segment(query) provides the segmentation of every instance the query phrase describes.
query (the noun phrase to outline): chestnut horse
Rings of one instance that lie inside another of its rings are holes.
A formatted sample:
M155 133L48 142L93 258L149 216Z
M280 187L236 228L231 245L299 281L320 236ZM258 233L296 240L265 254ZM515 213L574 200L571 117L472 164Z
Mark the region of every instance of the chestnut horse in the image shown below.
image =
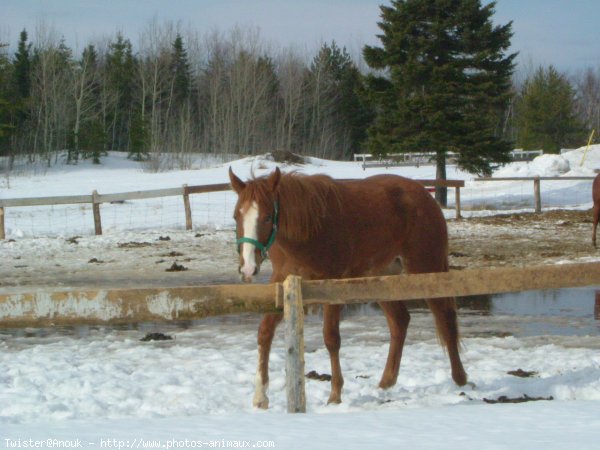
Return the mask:
M239 270L244 281L250 282L268 253L272 263L272 282L282 282L290 273L308 279L338 279L382 274L399 257L406 273L448 272L448 239L445 219L438 204L419 182L395 175L376 175L363 180L337 181L325 175L282 174L278 168L269 175L244 182L236 176L230 168L229 173L232 188L238 195L234 216L237 227L237 242L239 253ZM438 335L448 352L453 380L460 386L467 384L467 376L459 357L459 335L454 297L426 301L434 316ZM379 387L385 389L396 384L410 315L404 302L380 302L390 330L389 352ZM343 381L339 358L340 340L339 325L342 305L323 305L323 334L331 365L331 392L327 403L340 403ZM269 355L275 329L283 314L271 313L263 316L258 333L258 362L253 403L256 407L267 408L268 367Z
M593 182L592 190L593 208L593 220L592 243L596 249L596 234L598 223L600 219L600 174L597 174Z

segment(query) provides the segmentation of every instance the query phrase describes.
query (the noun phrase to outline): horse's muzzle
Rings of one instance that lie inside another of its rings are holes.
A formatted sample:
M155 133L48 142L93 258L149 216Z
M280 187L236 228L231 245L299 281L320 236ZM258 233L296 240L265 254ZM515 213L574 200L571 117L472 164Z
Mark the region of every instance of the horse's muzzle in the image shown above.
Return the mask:
M252 271L251 267L250 270L245 270L241 265L238 270L241 276L241 280L246 283L250 283L253 281L253 277L257 275L260 271L260 266L256 265Z

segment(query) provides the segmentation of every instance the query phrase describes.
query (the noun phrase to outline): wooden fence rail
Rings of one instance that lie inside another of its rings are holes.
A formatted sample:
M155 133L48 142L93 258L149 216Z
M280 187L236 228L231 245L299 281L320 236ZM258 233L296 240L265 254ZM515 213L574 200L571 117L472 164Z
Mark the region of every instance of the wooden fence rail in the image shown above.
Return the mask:
M304 377L303 306L314 304L341 304L407 300L522 291L536 289L553 289L600 285L600 262L515 268L482 269L411 275L404 275L337 280L305 281L292 275L283 283L260 285L224 285L171 288L39 292L16 294L0 294L0 327L66 325L81 323L103 323L193 319L230 313L279 311L283 308L286 319L286 382L289 412L305 412Z
M229 183L219 183L221 184L199 185L193 186L183 185L182 187L108 194L99 194L96 190L90 195L63 196L45 197L0 199L0 240L5 239L5 208L12 207L48 206L72 204L91 204L93 213L95 234L102 235L101 204L105 203L118 202L176 196L182 196L185 210L185 222L186 230L193 230L191 207L189 199L190 194L201 194L215 192L229 191L231 188ZM456 188L456 217L460 219L460 188L464 186L464 180L416 180L425 186L436 187L440 186Z
M476 178L475 181L490 182L513 181L533 181L534 199L534 208L536 213L541 213L542 206L541 199L541 187L540 182L543 181L587 180L592 180L596 177L584 176L576 176L554 177L541 177L509 177L487 178ZM591 190L590 192L590 200L591 198Z

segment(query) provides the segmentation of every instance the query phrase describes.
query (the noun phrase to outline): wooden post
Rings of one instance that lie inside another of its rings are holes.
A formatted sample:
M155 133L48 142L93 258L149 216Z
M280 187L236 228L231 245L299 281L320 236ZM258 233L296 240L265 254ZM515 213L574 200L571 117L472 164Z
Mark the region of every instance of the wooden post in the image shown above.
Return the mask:
M284 290L284 310L285 332L286 364L286 379L287 413L302 413L306 412L304 369L305 364L304 359L304 345L303 328L304 316L301 285L301 277L290 275L286 279L283 284Z
M95 235L102 235L102 229L100 211L100 204L98 200L98 194L95 189L92 194L92 202L94 219L95 231Z
M460 196L460 187L457 186L455 189L455 201L456 215L456 219L461 219L461 215Z
M5 238L5 230L4 211L4 207L0 207L0 240L4 240Z
M186 230L192 230L192 216L189 196L188 185L184 183L183 188L183 196L185 212L186 228Z
M540 177L538 177L540 176L534 177L534 197L535 209L535 213L541 213L541 196L540 181Z

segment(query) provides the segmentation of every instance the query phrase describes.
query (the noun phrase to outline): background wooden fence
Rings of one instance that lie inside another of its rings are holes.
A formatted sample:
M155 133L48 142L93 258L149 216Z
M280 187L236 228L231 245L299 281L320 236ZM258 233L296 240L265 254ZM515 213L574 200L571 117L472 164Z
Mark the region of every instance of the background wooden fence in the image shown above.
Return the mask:
M595 177L591 176L576 176L554 177L541 177L508 177L486 178L476 178L475 181L490 182L515 181L533 181L534 201L534 208L536 213L540 213L542 209L541 192L541 186L540 182L544 180L547 181L558 181L581 180L594 180ZM589 194L591 201L591 188Z
M199 194L228 191L231 189L229 183L190 186L184 185L182 187L108 194L101 194L94 190L91 195L84 195L28 198L0 199L0 239L5 239L5 208L36 206L49 206L71 204L92 204L95 235L102 235L101 203L107 203L122 202L130 200L137 200L176 196L182 196L185 212L185 224L186 230L193 230L192 213L189 196L193 194ZM452 187L456 189L456 217L460 218L460 188L464 186L464 180L415 180L427 187Z
M286 384L289 412L301 412L305 410L304 400L303 307L312 304L342 304L408 300L454 296L467 296L539 289L551 289L600 285L600 262L517 268L483 269L412 275L404 275L337 280L306 281L292 275L283 283L260 285L223 285L162 289L130 289L40 292L0 295L0 327L58 325L71 325L79 323L105 323L192 319L238 312L269 312L283 309L286 320Z

